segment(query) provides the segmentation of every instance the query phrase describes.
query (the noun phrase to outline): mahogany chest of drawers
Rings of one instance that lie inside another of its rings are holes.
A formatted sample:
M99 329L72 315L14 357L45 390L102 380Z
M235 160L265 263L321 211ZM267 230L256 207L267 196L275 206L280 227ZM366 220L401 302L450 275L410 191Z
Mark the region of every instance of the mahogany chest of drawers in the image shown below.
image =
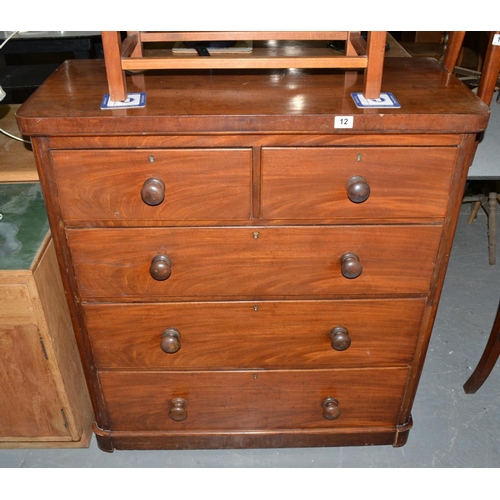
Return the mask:
M383 89L397 96L401 109L357 109L349 93L362 89L362 77L347 82L343 74L301 71L188 73L129 76L128 91L146 91L147 104L141 109L99 110L100 102L107 89L104 65L98 61L67 61L22 107L17 115L21 130L32 138L59 259L95 413L94 430L102 450L124 449L319 446L381 444L404 445L411 427L411 411L432 330L476 134L486 127L489 109L435 61L404 58L385 61ZM336 128L337 116L351 119L352 128Z

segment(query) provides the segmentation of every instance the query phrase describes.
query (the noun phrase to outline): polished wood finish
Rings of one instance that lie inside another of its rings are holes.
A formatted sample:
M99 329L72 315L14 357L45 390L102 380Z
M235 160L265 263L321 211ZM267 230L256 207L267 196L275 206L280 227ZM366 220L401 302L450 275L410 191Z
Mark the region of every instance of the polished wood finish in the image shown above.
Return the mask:
M252 161L250 149L192 149L136 150L132 151L112 150L103 155L98 151L53 151L52 156L55 166L65 220L71 223L79 221L141 220L145 221L153 219L160 221L181 220L248 220L251 213L251 187ZM74 165L79 165L81 174L89 181L80 184L74 180Z
M431 282L434 268L433 260L440 243L441 229L440 225L335 226L308 226L277 227L183 228L68 229L66 234L72 253L72 264L79 285L79 295L87 301L116 300L139 301L215 299L237 297L253 300L258 297L275 298L289 297L306 298L353 296L361 294L380 295L396 293L425 294Z
M94 430L101 450L292 446L404 445L412 425L411 410L434 321L476 134L485 128L489 109L435 61L404 59L385 60L384 80L401 104L400 110L358 110L349 93L363 90L363 74L347 77L332 71L172 72L167 80L154 73L127 78L130 89L147 91L148 103L141 109L102 111L98 107L108 83L102 61L66 62L17 113L21 129L32 137L80 349L95 410ZM168 265L170 276L159 280L150 275L154 258ZM353 129L335 129L335 116L352 116ZM413 200L428 189L437 195L420 207Z
M363 94L367 98L380 98L382 75L386 38L386 32L369 32L366 42L358 32L338 31L308 32L293 31L235 32L128 32L127 37L122 44L119 32L111 32L103 31L102 38L104 55L106 63L109 93L113 101L124 101L127 97L127 84L125 80L125 70L133 71L171 69L235 69L320 68L366 68ZM250 54L207 54L211 57L186 56L178 55L171 52L161 57L155 56L145 57L143 42L173 42L234 41L238 40L308 40L344 40L346 44L345 55L337 55L325 45L321 48L298 47L279 49L274 43L271 49L253 49Z
M324 219L336 214L345 218L365 222L370 219L438 218L442 220L446 212L447 204L446 196L452 177L457 150L450 148L427 148L423 150L412 148L361 148L289 148L262 148L262 197L261 212L265 219Z
M416 342L418 330L424 308L424 299L405 299L397 300L379 299L359 300L217 302L138 304L85 304L84 311L87 328L95 354L95 361L99 369L116 370L189 370L193 369L254 368L276 369L281 366L304 368L337 368L383 366L410 363ZM170 335L179 333L180 347L174 354L166 354L163 349L163 334L168 331ZM332 333L347 330L352 343L342 343L343 351L338 350L341 339L336 339L334 348Z
M102 388L106 398L112 428L121 431L139 432L144 429L146 418L149 431L175 432L200 430L211 431L232 431L254 429L323 429L338 426L346 428L363 428L391 426L397 416L408 371L406 367L377 369L327 370L263 370L169 372L101 372ZM323 417L323 401L330 396L338 400L341 416L334 421ZM170 418L172 399L183 398L187 403L174 402L176 413L185 410L188 416L181 421Z
M129 92L145 91L148 95L146 108L105 111L100 111L99 106L108 87L104 67L100 61L82 61L78 66L67 61L37 91L37 96L16 113L19 127L33 136L44 136L51 129L51 141L60 140L57 150L74 143L75 149L102 149L111 143L143 149L147 143L166 148L172 142L187 148L194 143L189 134L196 135L196 144L212 148L231 142L231 136L239 134L260 134L249 142L239 138L231 144L261 144L260 140L291 146L302 139L302 145L312 142L323 146L327 140L358 146L366 140L372 145L380 144L380 138L369 134L385 134L385 144L394 146L413 139L413 145L435 146L441 142L440 134L447 145L460 143L458 134L483 129L488 120L477 101L471 101L470 91L462 83L433 61L405 58L387 58L384 63L384 82L403 106L388 113L377 110L357 110L350 93L363 91L363 78L360 74L346 86L344 76L326 72L286 71L245 73L243 78L235 72L221 74L216 78L209 72L172 74L166 87L163 75L139 75L131 80ZM333 118L337 114L355 116L354 129L336 129ZM82 125L91 124L93 134L82 136ZM54 97L65 98L64 106L53 106ZM45 119L37 121L29 118L41 114ZM354 137L353 132L364 132Z

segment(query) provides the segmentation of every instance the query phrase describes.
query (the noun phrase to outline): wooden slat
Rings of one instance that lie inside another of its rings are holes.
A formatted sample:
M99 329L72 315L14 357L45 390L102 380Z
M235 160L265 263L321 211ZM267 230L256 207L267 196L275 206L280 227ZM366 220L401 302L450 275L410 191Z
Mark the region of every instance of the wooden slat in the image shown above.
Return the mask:
M269 69L292 68L367 68L367 58L339 56L314 56L288 57L249 55L233 55L218 57L179 56L160 58L129 58L122 61L123 70L189 69Z
M357 33L351 33L350 37L349 38L348 44L352 45L353 49L354 49L354 53L360 56L366 56L367 52L366 40L360 35L362 34L355 32ZM350 55L352 54L348 54L346 55Z
M133 33L128 35L121 45L121 57L130 57L132 54L140 44L138 44L139 40L137 33Z
M242 32L228 31L188 31L186 32L141 32L142 41L145 42L206 41L243 40L339 40L346 40L349 32L345 31L246 31Z

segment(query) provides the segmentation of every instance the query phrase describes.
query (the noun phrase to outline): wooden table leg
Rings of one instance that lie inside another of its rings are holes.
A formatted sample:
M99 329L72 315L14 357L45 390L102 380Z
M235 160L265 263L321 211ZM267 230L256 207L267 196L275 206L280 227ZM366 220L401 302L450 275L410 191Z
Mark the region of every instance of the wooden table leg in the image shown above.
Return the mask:
M495 365L500 353L500 304L499 306L494 323L486 346L482 356L476 368L471 376L464 385L464 391L468 394L473 394L483 385Z

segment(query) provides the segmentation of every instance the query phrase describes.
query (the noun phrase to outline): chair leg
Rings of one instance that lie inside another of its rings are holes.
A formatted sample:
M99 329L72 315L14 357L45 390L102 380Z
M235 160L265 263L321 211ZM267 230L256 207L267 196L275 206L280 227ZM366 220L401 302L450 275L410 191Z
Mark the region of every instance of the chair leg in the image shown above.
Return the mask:
M500 305L499 305L494 323L486 346L482 356L476 368L470 377L463 386L466 394L473 394L483 385L495 365L500 353Z
M127 88L125 74L121 66L121 58L120 47L121 45L120 32L104 31L101 34L108 83L108 87L111 100L116 101L125 101L127 97Z
M490 265L496 265L496 226L497 224L496 219L497 197L497 192L490 192L488 200L489 202L488 229L488 239L489 257L489 261Z
M481 207L481 201L477 201L472 205L471 209L471 213L468 220L468 224L471 225L477 216L477 214L479 210Z

